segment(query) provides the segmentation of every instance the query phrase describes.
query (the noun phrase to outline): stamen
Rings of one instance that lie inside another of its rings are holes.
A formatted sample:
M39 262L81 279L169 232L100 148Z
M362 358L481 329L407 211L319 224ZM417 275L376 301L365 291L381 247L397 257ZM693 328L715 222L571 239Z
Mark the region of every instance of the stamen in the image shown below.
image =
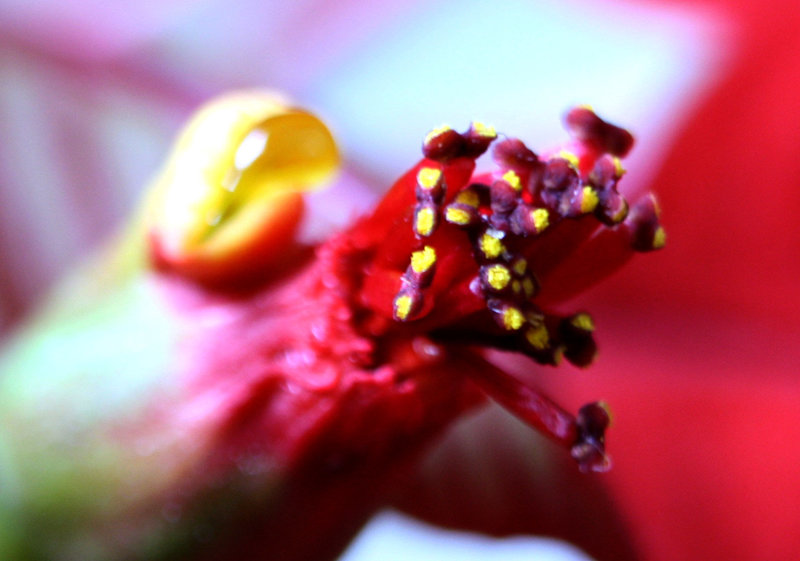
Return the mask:
M496 259L502 256L506 249L502 241L503 233L492 229L488 229L480 237L478 243L478 247L482 255L486 259L491 260Z
M580 409L576 420L577 438L571 450L572 457L578 462L579 468L582 472L604 472L610 470L611 462L605 451L605 432L610 423L610 415L607 405L602 402L595 402L584 406Z
M418 274L424 273L432 269L435 264L437 259L435 250L430 246L426 246L421 250L413 252L411 258L411 267L414 272Z
M467 132L463 135L464 141L464 151L462 155L471 158L476 158L485 152L488 148L492 141L496 139L497 134L494 128L479 122L473 122Z
M500 264L496 264L481 268L481 276L485 289L494 292L502 292L508 287L512 279L511 273L508 268Z
M436 168L428 167L422 167L417 174L417 191L416 191L418 202L430 201L438 205L441 203L446 191L441 170Z
M437 207L432 203L421 203L416 206L414 220L414 231L417 236L424 237L429 237L434 231L437 225Z
M611 124L601 119L589 107L575 107L566 115L565 122L567 128L571 135L603 152L616 156L623 157L627 154L633 145L634 140L632 135L626 130Z
M659 207L653 195L648 195L638 202L631 212L627 222L632 231L632 247L638 251L650 251L660 249L664 247L666 242L666 234L659 221Z
M455 157L463 150L464 142L462 135L447 125L443 125L434 129L427 134L423 142L422 152L425 157L432 160L441 161L446 161Z
M456 203L454 203L445 208L445 219L446 221L455 225L464 227L478 223L478 214L476 209L472 206Z
M510 225L512 232L519 235L526 236L538 235L549 226L549 213L547 209L543 208L536 208L529 205L518 205L510 217Z
M421 310L423 302L422 294L418 288L412 287L404 287L397 295L394 300L393 309L393 316L395 320L404 322L412 319Z

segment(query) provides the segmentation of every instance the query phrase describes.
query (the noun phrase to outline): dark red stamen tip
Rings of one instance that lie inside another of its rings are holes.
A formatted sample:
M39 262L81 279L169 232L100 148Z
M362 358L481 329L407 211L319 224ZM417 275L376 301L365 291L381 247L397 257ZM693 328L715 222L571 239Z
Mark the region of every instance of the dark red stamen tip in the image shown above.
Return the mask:
M568 130L575 138L590 144L598 150L623 158L630 150L634 142L633 136L626 130L609 123L597 116L591 108L580 106L569 111L565 118L565 123Z
M462 135L450 127L444 126L433 130L427 135L423 142L422 151L425 158L438 161L446 161L456 157L463 151L464 143L464 139Z
M578 463L580 470L584 472L604 472L611 468L611 462L605 451L605 432L610 423L610 415L606 406L600 402L586 404L580 409L576 419L577 438L571 449L572 456Z
M512 169L516 171L530 171L539 166L540 162L538 156L521 141L515 138L506 138L495 143L492 152L492 157L496 164L503 168Z
M649 195L642 198L631 211L626 223L631 230L632 239L631 244L636 251L651 251L663 248L666 242L666 235L659 219L660 210L654 195Z

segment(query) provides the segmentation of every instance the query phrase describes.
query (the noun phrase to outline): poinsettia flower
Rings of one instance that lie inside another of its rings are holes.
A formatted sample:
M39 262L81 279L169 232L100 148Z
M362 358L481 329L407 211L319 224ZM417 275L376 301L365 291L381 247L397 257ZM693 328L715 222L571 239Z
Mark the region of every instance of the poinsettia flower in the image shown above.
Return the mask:
M565 121L574 141L541 158L516 138L499 138L492 128L474 122L464 134L447 127L433 130L423 141L423 159L397 181L373 210L315 248L302 247L295 235L302 211L302 193L328 176L339 160L331 135L318 119L270 93L244 92L210 103L188 124L154 184L143 222L121 246L136 255L144 245L151 268L120 272L82 304L73 300L109 272L95 269L77 277L40 321L19 338L5 358L0 395L3 452L0 502L6 526L1 544L5 556L41 558L226 558L270 551L284 559L326 558L338 552L367 518L393 495L433 438L489 396L560 445L581 471L606 471L605 432L610 419L606 405L592 402L571 415L531 385L485 359L483 348L518 352L539 364L588 366L595 357L594 324L587 312L563 313L560 304L618 268L636 252L660 249L666 239L651 195L628 203L618 187L634 137L581 106L569 112ZM492 170L475 173L475 161L492 145ZM114 336L97 349L102 331Z
M3 138L26 140L3 143L4 210L3 253L3 312L14 315L42 294L42 279L53 278L71 256L116 220L162 152L171 127L210 91L243 83L283 84L325 108L347 140L353 161L368 162L368 174L394 175L408 159L369 158L369 144L350 140L368 127L400 140L405 127L418 134L420 108L424 127L452 106L484 118L485 106L502 107L528 128L502 127L526 138L546 129L570 95L608 105L618 98L641 143L633 158L646 154L648 165L632 166L628 184L656 179L670 235L670 249L651 264L632 262L626 273L595 289L584 302L598 320L601 358L587 375L559 377L547 391L574 407L601 396L613 402L616 420L610 434L616 468L592 484L595 500L570 494L574 481L548 495L532 484L542 478L514 478L509 488L472 492L474 510L494 515L471 526L493 531L556 532L587 544L581 530L620 516L641 555L652 559L713 557L796 558L796 478L792 472L793 405L798 397L794 283L796 234L794 228L793 150L798 120L792 96L797 80L797 15L790 1L774 0L758 3L684 2L677 25L664 34L649 24L675 19L674 3L565 3L567 14L548 3L519 5L513 19L465 3L385 10L354 22L350 5L293 17L264 3L247 4L242 13L226 8L214 19L210 2L197 11L166 5L173 16L127 12L114 33L103 33L90 9L54 9L22 17L7 4L2 43L5 53ZM343 99L363 100L357 93L376 89L368 76L390 67L395 83L410 86L381 89L383 99L390 93L425 92L427 103L371 114L358 130L341 110ZM514 424L491 414L491 435L505 434L519 461L475 463L487 441L473 438L482 426L470 425L470 469L458 473L532 473L539 464ZM460 34L472 18L502 33L471 51ZM664 58L646 42L628 42L636 29L682 56ZM539 499L539 517L506 500L514 495ZM488 78L453 92L447 88L460 73ZM200 27L203 56L191 58L192 28ZM38 190L50 184L76 188L41 197ZM519 59L536 60L536 73L520 72ZM586 513L591 504L607 503L604 517ZM430 471L439 491L459 479L437 477ZM531 111L552 98L559 104L553 111ZM67 24L80 29L66 40L57 32ZM450 54L455 43L470 55L455 61ZM349 78L354 87L335 89L336 81ZM708 62L709 46L725 55ZM357 65L365 51L375 66ZM635 23L625 15L630 11L645 16ZM513 75L517 88L499 87ZM41 218L48 203L60 210ZM475 58L482 51L491 64Z

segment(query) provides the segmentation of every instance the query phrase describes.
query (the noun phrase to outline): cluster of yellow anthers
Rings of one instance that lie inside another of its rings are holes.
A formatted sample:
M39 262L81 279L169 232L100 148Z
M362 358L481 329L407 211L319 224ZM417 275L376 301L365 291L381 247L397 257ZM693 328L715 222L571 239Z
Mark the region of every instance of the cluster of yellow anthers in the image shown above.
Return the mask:
M540 290L540 282L529 263L535 257L537 273L549 267L538 260L550 245L561 250L555 259L562 258L605 226L628 236L629 248L642 251L663 247L665 234L658 222L658 210L652 198L632 211L615 186L625 172L619 158L629 150L632 140L628 132L602 121L589 108L577 108L567 117L574 139L573 150L562 150L542 160L519 140L508 138L495 142L492 156L500 169L475 176L465 185L446 185L447 164L459 158L476 159L498 138L494 129L475 122L465 134L444 126L429 132L423 143L424 162L416 174L416 199L412 227L420 247L412 252L409 265L401 278L401 287L394 300L394 319L403 323L419 318L423 309L425 292L433 281L438 259L437 250L449 251L446 238L434 237L440 228L453 227L466 233L478 272L469 287L473 295L481 298L503 333L520 336L524 350L541 362L558 363L564 351L573 363L589 364L594 347L590 337L595 327L590 316L582 312L566 318L551 318L532 302ZM550 229L560 230L555 238L542 243L533 241Z

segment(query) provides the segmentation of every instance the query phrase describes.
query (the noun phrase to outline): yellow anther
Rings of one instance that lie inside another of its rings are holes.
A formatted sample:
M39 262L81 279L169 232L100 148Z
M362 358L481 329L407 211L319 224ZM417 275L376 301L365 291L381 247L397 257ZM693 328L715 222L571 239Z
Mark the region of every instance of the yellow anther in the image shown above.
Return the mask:
M459 192L454 199L456 203L464 204L470 206L474 208L478 208L480 202L478 193L471 189L467 189Z
M489 259L494 259L500 256L505 250L505 248L501 240L493 236L487 232L482 235L479 242L482 253Z
M448 222L459 225L464 225L469 224L472 218L471 214L463 209L448 207L445 213L445 218Z
M519 330L524 325L525 319L523 313L517 308L513 307L509 307L504 310L502 319L504 327L508 330Z
M666 242L666 234L663 227L659 226L655 231L653 239L652 246L655 249L660 249L664 247Z
M535 285L533 281L530 277L525 277L522 282L522 287L526 298L532 298L535 293Z
M442 173L439 169L428 167L422 167L417 174L417 182L422 188L430 190L434 188L440 180Z
M436 252L434 248L426 245L422 250L414 251L411 256L411 266L413 271L419 274L427 271L436 263L437 257Z
M583 213L589 213L594 211L600 201L596 192L591 186L586 186L582 188L581 211Z
M497 135L496 131L494 127L485 125L484 123L478 122L472 122L472 129L480 136L488 138L495 138Z
M434 209L427 207L423 207L418 210L415 217L415 232L421 236L430 236L434 229L435 221L435 216Z
M531 213L531 218L535 227L537 232L541 232L549 226L549 212L544 208L536 208Z
M497 264L489 267L486 271L486 281L494 290L504 290L511 280L511 274L507 267Z
M549 335L547 330L544 325L539 325L537 326L533 326L526 330L525 335L527 341L532 347L538 350L544 350L548 348L549 344Z
M617 157L613 157L613 161L615 168L615 174L617 178L619 178L626 173L627 170L623 167L622 161Z
M515 191L520 191L522 187L521 185L521 181L518 175L512 170L508 170L501 178L508 183Z
M595 331L595 326L591 316L585 313L581 313L576 315L572 318L570 323L575 327L584 331L591 332Z
M566 160L573 168L578 169L580 161L577 155L567 150L562 150L558 152L557 156Z
M425 136L424 142L427 143L431 141L439 135L452 130L452 128L448 125L441 125L433 129Z
M525 274L527 270L527 263L526 259L522 258L518 258L514 263L512 267L514 272L519 276L521 276Z
M397 319L404 321L408 318L413 304L413 300L411 296L407 294L403 294L396 297L394 303L394 314Z

